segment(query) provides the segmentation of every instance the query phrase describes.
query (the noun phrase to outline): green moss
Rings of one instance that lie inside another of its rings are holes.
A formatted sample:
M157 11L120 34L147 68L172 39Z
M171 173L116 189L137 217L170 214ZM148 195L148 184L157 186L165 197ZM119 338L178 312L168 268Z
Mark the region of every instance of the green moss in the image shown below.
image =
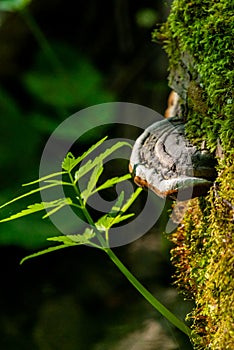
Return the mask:
M231 16L232 12L232 3L226 0L214 1L215 2L200 0L189 1L183 0L174 0L171 11L167 23L162 26L160 31L156 30L153 34L153 40L163 40L165 49L169 58L169 85L175 89L175 81L177 73L182 70L180 86L185 79L187 73L189 76L189 83L182 88L188 90L188 86L193 80L202 91L203 99L208 107L207 114L207 118L204 119L204 113L201 113L199 118L196 107L194 110L190 108L188 115L188 134L190 135L190 128L198 118L200 119L202 132L202 136L206 138L207 144L211 151L215 149L217 136L219 135L224 149L228 149L230 142L230 132L228 135L227 128L223 122L229 120L228 124L232 121L233 128L232 105L233 101L232 90L234 73L232 66L232 45L234 16ZM197 135L193 133L193 138L201 138L199 129ZM181 96L181 92L177 87L177 91ZM234 144L234 135L232 134L232 141ZM187 103L187 93L184 97ZM193 98L190 94L190 100Z
M188 317L192 323L194 335L194 348L199 349L230 350L234 348L234 322L233 318L234 300L234 245L233 241L234 225L233 199L234 195L234 125L232 88L233 84L232 51L233 25L232 4L226 0L215 1L197 0L174 0L168 20L161 28L153 33L153 39L162 41L169 58L169 84L180 96L183 102L186 120L186 129L187 135L194 143L199 144L205 140L207 147L214 153L219 139L222 147L222 157L218 158L216 186L211 188L209 194L204 198L196 198L190 201L187 212L177 231L170 238L176 244L172 251L172 261L176 268L175 280L177 285L187 298L193 298L196 306Z
M177 284L185 295L195 299L196 306L191 314L187 317L193 321L193 328L196 335L200 335L196 339L196 348L201 349L232 349L234 340L233 316L234 298L234 257L233 253L234 249L233 234L234 232L233 209L228 205L230 198L234 198L234 185L233 178L234 168L233 164L222 163L220 167L221 174L219 178L219 190L216 192L213 188L206 198L195 199L191 200L185 217L183 223L174 235L172 239L176 246L172 251L172 260L177 268L176 280Z

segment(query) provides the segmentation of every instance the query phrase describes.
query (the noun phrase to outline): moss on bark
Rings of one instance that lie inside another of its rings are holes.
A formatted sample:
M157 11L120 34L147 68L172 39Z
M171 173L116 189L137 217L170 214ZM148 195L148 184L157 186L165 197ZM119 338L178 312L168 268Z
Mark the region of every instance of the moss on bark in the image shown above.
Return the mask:
M194 299L195 306L192 312L188 317L192 322L195 349L205 349L226 350L234 348L234 322L233 318L234 302L234 245L233 241L234 225L234 161L234 127L232 87L233 83L232 52L233 22L232 3L226 0L217 1L201 0L174 0L167 22L161 28L153 33L153 39L162 41L169 58L169 84L180 96L183 116L186 120L186 131L189 138L198 145L204 140L207 147L212 153L217 149L217 145L221 143L222 152L216 152L217 162L217 173L216 186L212 187L207 196L191 200L185 216L177 231L170 237L176 246L172 250L172 260L177 269L176 276L176 283L183 292Z

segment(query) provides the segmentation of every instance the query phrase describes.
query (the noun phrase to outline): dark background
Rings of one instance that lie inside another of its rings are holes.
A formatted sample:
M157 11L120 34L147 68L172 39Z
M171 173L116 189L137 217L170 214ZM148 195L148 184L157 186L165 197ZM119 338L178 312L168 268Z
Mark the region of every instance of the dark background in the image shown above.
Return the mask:
M163 115L169 91L167 83L167 58L161 46L151 42L151 33L155 26L165 21L170 9L169 1L117 1L100 2L92 0L67 2L58 0L34 0L24 11L0 12L0 126L1 204L22 193L21 184L37 178L40 159L46 140L57 126L70 115L84 108L100 103L116 101L137 103L152 108ZM103 253L87 247L71 248L32 260L20 266L18 261L26 255L46 246L46 237L59 234L49 220L41 221L40 214L0 225L1 283L0 346L2 350L21 349L53 350L58 349L74 350L135 349L192 349L185 336L164 320L132 287ZM165 214L150 232L142 238L127 246L115 249L116 253L137 277L166 305L182 319L191 306L180 297L172 286L172 270L169 253L170 245L162 234L168 212L165 207ZM27 201L4 208L0 211L1 219L22 209ZM80 149L85 150L93 141L87 135L80 144ZM137 131L125 129L121 131L132 139L137 138ZM110 136L115 138L115 130L109 129ZM39 197L34 196L31 201L36 201ZM97 140L101 136L96 132ZM125 173L127 165L123 163Z

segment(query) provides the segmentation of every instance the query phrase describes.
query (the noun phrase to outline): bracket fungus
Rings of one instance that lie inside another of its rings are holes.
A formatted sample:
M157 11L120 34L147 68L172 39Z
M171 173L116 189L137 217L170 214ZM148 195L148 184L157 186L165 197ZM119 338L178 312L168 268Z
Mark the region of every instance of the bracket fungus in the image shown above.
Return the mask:
M139 136L134 145L130 159L129 169L133 176L136 184L142 187L152 189L159 197L175 199L178 193L180 193L180 200L185 200L199 196L205 195L212 184L215 177L215 159L207 150L199 149L186 139L184 122L180 117L176 116L156 122L150 126Z

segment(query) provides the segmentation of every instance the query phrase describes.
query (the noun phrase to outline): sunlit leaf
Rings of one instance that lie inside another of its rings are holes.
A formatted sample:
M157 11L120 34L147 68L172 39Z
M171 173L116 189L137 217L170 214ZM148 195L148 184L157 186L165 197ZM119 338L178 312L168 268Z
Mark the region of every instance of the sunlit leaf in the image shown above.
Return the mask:
M92 152L102 144L107 138L107 136L106 136L93 145L85 152L80 156L76 158L75 158L71 152L68 153L65 158L62 164L62 168L67 171L69 172L76 166L85 158Z
M64 171L61 172L59 172L47 175L36 180L32 181L28 183L23 184L22 186L27 186L38 183L39 182L41 182L49 179L53 177L59 176L67 173Z
M94 192L93 190L96 185L97 182L99 178L103 171L103 168L102 163L98 165L94 168L94 169L91 176L86 189L81 193L81 196L86 204L87 200Z
M116 184L127 180L131 178L131 175L130 174L126 174L126 175L120 177L116 177L109 179L108 180L98 187L97 187L93 193L96 192L100 191L101 190L109 188Z
M47 249L40 251L25 257L20 261L20 264L22 264L27 260L42 255L55 251L72 246L72 244L63 244L56 246L47 248Z
M65 158L62 163L62 168L67 171L69 172L72 168L73 163L75 162L75 158L73 154L70 152L68 152Z
M47 180L43 182L50 183L51 183L63 186L65 185L68 186L73 186L73 185L72 183L58 180Z
M71 205L73 204L71 199L69 198L65 198L63 202L62 200L60 204L58 199L58 205L54 207L54 208L49 211L47 211L47 214L46 214L42 217L43 219L48 217L50 216L62 208L67 205Z
M65 199L61 199L50 202L46 202L36 203L28 206L27 209L25 209L15 214L14 214L7 218L0 220L0 222L4 222L13 220L27 215L35 213L39 211L54 207L55 207L56 211L66 205L68 205L72 203L73 202L69 199L71 198L63 198ZM51 214L47 214L43 217L47 217L47 216L52 214L52 212L49 213ZM55 212L55 210L52 211Z
M38 188L34 190L32 190L26 193L11 200L7 202L0 206L0 209L6 206L23 198L31 195L41 191L58 185L57 183L54 183L44 186Z
M110 214L114 214L119 212L121 209L122 204L124 200L124 191L121 191L121 192L116 202L113 206L110 211Z
M133 213L128 214L119 216L116 216L113 223L112 222L112 226L113 224L117 224L123 221L128 219L129 218L134 216L135 214Z
M107 149L93 160L93 161L90 160L77 171L75 175L75 180L77 181L88 172L110 155L115 151L120 148L124 146L132 147L131 146L128 142L123 141L119 141L111 147Z
M83 234L64 235L63 236L51 237L46 240L51 241L53 241L65 244L66 245L70 245L85 244L89 243L91 239L95 237L95 233L93 229L87 228L86 228Z
M116 203L113 207L110 212L106 214L97 221L96 226L99 230L102 230L109 229L114 225L131 217L136 214L131 213L126 215L123 215L128 209L136 199L141 192L143 188L138 188L130 197L122 207L120 209L118 201Z
M95 224L99 231L105 231L106 229L110 229L113 225L117 224L135 215L136 214L132 213L125 215L121 215L121 213L116 215L114 215L109 213L107 214L106 214L98 220L96 224Z
M88 228L86 228L83 234L69 235L65 235L47 238L48 241L51 241L61 243L63 243L57 246L50 247L46 249L27 256L21 260L20 264L21 264L27 260L42 255L55 251L65 248L78 245L89 244L91 240L91 239L95 237L95 233L92 229Z
M86 228L83 234L68 235L67 237L73 241L77 244L86 244L90 243L90 240L95 237L96 234L95 233L93 229L87 228Z
M133 203L142 191L142 188L138 187L140 188L137 188L135 192L133 192L133 193L123 206L121 209L122 214L123 213L127 211L128 209Z
M59 236L51 237L47 238L48 241L51 241L65 244L66 245L72 245L77 244L67 235L63 235Z
M111 208L110 212L101 217L95 224L98 229L102 231L111 228L113 225L118 223L134 215L135 214L122 215L122 211L121 208L124 198L124 192L122 191L113 207Z
M95 225L99 231L104 231L109 228L110 228L113 221L115 217L116 216L111 216L110 214L106 214L100 218L95 224Z

